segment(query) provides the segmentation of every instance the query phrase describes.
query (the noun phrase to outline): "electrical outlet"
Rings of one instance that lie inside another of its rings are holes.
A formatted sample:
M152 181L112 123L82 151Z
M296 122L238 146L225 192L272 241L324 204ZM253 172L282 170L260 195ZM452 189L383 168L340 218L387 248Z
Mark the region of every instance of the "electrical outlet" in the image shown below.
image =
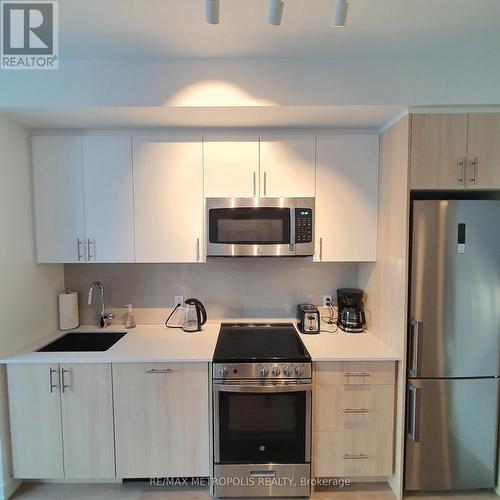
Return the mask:
M328 307L329 305L333 305L332 299L332 295L323 295L323 307Z
M182 296L175 296L175 301L174 305L176 306L178 305L182 306L184 302L184 297Z

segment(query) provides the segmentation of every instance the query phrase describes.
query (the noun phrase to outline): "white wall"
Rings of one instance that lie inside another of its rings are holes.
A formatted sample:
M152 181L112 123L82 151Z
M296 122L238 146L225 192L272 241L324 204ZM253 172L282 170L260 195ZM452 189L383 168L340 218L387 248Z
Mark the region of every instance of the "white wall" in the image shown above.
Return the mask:
M35 260L34 226L29 136L28 131L0 116L0 232L1 236L0 257L0 358L10 352L46 335L57 327L57 293L64 287L64 275L63 266L36 265ZM8 485L11 473L8 432L7 405L4 389L5 385L5 369L0 369L0 498L3 486Z
M492 105L500 103L500 65L498 61L481 58L393 58L349 59L228 59L116 60L60 60L60 70L48 71L3 71L0 80L0 106L143 106L194 105L199 106L260 104L290 106L325 105L399 105L408 106L431 105Z

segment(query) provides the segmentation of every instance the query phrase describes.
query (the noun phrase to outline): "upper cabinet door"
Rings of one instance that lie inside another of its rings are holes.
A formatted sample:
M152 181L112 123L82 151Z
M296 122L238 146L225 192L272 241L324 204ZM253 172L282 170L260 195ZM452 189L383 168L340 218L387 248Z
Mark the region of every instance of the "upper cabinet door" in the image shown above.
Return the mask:
M82 159L82 137L64 136L60 137L48 136L43 137L39 136L32 139L32 151L34 179L34 196L36 231L37 261L41 263L67 263L82 262L86 260L85 245L84 197Z
M271 197L315 197L315 136L309 136L289 137L261 137L260 144L260 196Z
M203 146L205 189L205 197L249 197L258 196L259 182L259 142L258 137L245 139L239 138L213 138L204 138Z
M468 119L467 114L412 114L411 119L411 189L457 189L464 188L466 184L467 126Z
M203 260L203 180L202 147L201 139L185 138L153 138L133 137L133 151L135 234L136 262L197 262Z
M133 193L131 137L115 137L111 136L99 137L83 137L84 184L85 188L85 210L87 258L89 262L135 262L134 246Z
M377 136L340 135L327 137L318 136L317 141L316 207L315 248L315 261L361 262L366 261L375 261L377 256L378 173L379 141Z
M467 187L474 189L500 189L500 113L473 113L469 115L468 136L468 160Z

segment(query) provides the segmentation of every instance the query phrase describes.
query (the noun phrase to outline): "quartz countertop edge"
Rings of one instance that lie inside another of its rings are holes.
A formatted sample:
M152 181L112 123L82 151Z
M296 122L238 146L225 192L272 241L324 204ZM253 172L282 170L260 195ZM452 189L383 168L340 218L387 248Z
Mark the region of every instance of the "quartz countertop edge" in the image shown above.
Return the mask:
M38 349L67 333L59 330L23 348L0 360L0 364L46 363L129 363L150 362L212 362L221 322L212 322L204 325L202 332L186 333L181 330L167 328L163 325L138 325L133 329L127 330L123 327L112 325L103 330L96 326L83 325L72 331L113 333L128 331L126 335L106 351L78 352L37 352ZM380 341L376 336L369 332L358 334L348 334L340 331L336 333L322 333L314 335L299 334L313 361L401 361L401 356ZM296 322L288 319L271 320L252 320L245 321L256 322ZM234 320L224 320L224 322L234 322Z

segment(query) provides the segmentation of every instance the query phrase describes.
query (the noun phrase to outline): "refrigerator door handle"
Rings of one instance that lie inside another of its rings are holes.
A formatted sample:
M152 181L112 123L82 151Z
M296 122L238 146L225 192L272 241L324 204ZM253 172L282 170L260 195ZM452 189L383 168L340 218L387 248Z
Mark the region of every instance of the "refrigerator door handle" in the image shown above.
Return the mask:
M410 320L410 346L409 361L408 374L410 377L414 377L418 376L419 353L420 347L420 329L422 322L415 320Z
M408 384L408 428L407 435L411 442L419 442L419 437L418 427L420 400L420 390L413 386L414 385Z

